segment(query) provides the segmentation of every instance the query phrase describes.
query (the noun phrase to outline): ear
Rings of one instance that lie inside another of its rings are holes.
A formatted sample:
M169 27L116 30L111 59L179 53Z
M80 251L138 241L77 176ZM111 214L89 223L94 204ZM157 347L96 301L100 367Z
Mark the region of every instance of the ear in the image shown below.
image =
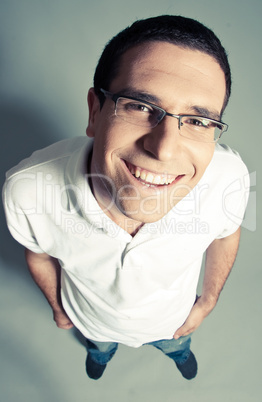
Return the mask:
M95 136L96 126L100 112L100 103L98 98L96 94L95 93L94 88L90 88L89 90L87 99L88 103L89 114L88 125L86 131L87 136L91 138Z

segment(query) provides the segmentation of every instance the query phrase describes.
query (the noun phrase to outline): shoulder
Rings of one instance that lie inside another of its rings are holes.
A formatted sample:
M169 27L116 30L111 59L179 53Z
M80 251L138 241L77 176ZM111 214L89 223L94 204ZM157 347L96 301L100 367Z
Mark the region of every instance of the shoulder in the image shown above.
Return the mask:
M248 170L246 166L238 152L232 149L228 145L222 144L216 144L215 152L209 166L208 165L207 174L208 176L212 176L213 180L221 182L222 181L226 182L238 179L243 179L249 175Z
M235 166L240 167L241 165L243 169L247 169L245 164L242 159L239 153L235 150L229 147L228 145L224 144L216 144L213 160L213 163L223 164L227 166L229 165L233 167Z
M16 166L9 170L6 174L6 180L3 189L3 199L6 206L15 205L23 210L32 210L36 203L44 202L44 198L50 198L52 193L58 186L63 187L65 180L65 176L68 172L69 161L74 158L75 166L71 169L75 169L76 165L83 156L85 152L89 147L90 142L87 137L76 137L74 138L60 141L40 150L35 151L31 156L23 160ZM49 190L51 193L47 195Z
M226 145L218 145L217 143L213 157L201 180L201 184L203 184L207 190L206 195L213 204L218 203L222 209L227 205L231 204L233 209L237 209L240 204L246 205L248 197L250 184L250 179L248 169L238 153Z
M64 159L68 158L78 149L82 148L88 141L87 137L77 137L60 141L53 144L40 150L36 150L31 156L23 160L15 166L6 172L6 179L10 179L16 175L22 173L29 172L39 168L43 169L47 166L51 164L54 166L55 164L60 162Z

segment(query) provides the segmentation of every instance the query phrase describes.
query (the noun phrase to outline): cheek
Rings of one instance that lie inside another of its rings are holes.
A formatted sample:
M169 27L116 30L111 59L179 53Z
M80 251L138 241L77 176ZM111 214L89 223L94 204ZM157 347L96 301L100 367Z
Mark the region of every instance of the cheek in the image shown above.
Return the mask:
M119 125L117 121L115 124L111 124L103 127L101 131L102 135L98 139L100 149L103 149L104 154L107 159L115 156L119 156L122 152L130 149L134 150L135 145L137 140L141 137L141 133L136 130L129 124L121 121Z
M215 148L215 144L209 144L201 143L201 146L198 146L194 153L194 157L192 161L195 168L195 173L198 174L203 174L211 161L214 153Z

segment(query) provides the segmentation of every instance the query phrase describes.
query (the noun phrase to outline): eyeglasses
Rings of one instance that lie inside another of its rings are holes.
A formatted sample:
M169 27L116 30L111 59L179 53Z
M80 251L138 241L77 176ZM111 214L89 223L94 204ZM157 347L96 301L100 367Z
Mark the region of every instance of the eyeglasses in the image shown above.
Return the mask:
M160 107L149 102L143 101L132 97L113 94L101 88L100 90L106 98L112 99L115 103L115 115L124 121L139 126L150 128L154 128L167 116L173 117L178 119L178 126L181 136L193 140L202 142L213 143L217 142L224 132L228 130L228 125L219 121L205 117L193 115L178 115L169 113Z

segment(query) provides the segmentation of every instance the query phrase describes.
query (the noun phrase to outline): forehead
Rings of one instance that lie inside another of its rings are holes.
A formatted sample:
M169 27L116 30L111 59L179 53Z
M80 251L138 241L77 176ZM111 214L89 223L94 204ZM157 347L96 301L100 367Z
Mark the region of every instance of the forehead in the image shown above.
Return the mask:
M166 42L152 42L139 45L130 49L121 56L117 75L111 84L110 89L113 92L119 92L128 88L151 93L166 101L173 102L172 97L172 93L174 98L181 97L181 101L194 101L194 98L199 101L212 103L213 107L220 111L222 107L226 90L226 86L224 73L216 60L207 54L197 50L183 48Z

